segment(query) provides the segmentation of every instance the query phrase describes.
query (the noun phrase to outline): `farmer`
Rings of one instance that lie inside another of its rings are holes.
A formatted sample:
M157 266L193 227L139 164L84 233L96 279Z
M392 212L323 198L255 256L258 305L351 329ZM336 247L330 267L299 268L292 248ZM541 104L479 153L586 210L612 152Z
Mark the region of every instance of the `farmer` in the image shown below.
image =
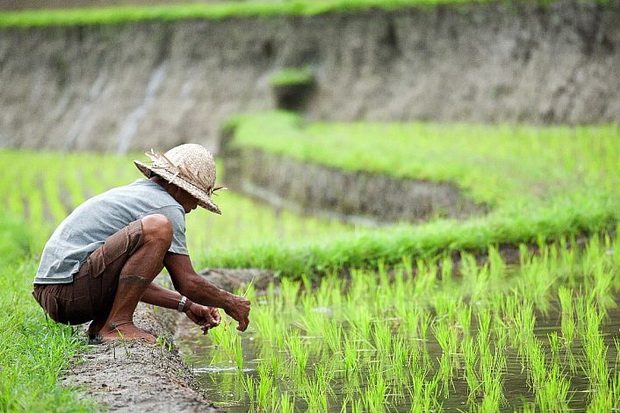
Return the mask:
M46 244L34 282L34 297L54 321L72 325L90 322L88 333L91 340L104 341L119 339L129 340L142 339L152 343L157 340L152 334L133 325L133 314L139 301L183 312L205 332L220 324L219 307L238 322L238 330L245 331L249 323L250 301L222 290L195 273L186 247L185 230L185 216L199 205L214 213L222 213L210 198L215 189L215 165L210 152L198 144L184 144L170 150L164 154L146 153L152 159L150 164L134 161L135 165L149 179L140 179L128 185L110 190L90 199L76 209L60 224ZM152 282L164 267L168 270L176 292Z

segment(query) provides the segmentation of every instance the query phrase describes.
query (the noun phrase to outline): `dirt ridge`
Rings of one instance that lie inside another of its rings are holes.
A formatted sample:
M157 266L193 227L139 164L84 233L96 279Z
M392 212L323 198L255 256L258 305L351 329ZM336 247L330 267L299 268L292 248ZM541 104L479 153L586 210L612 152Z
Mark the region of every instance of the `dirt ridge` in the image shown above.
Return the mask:
M444 217L461 219L486 213L491 209L488 205L476 203L466 197L458 186L449 182L436 182L392 177L374 173L346 171L317 164L299 161L287 156L273 154L257 149L229 149L228 143L222 152L225 168L225 180L228 187L278 208L283 208L297 212L335 219L360 225L375 226L396 222L420 222L436 217Z
M98 403L105 411L116 412L131 412L142 411L157 412L210 413L219 412L209 402L197 383L190 369L184 365L172 340L176 327L176 314L172 311L159 309L140 303L135 315L136 324L155 333L161 339L160 344L153 345L142 342L113 342L90 346L85 353L79 354L73 362L70 370L66 372L61 382L63 386L77 387L83 390L82 395Z

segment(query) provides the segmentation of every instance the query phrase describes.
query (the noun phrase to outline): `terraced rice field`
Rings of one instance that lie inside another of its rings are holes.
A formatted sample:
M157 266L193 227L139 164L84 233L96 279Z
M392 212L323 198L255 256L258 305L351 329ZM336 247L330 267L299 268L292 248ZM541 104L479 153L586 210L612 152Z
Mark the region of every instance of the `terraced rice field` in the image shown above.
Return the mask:
M258 205L230 191L215 199L225 213L220 217L201 211L188 215L188 241L196 266L259 267L273 269L281 278L266 291L243 290L254 301L249 332L241 336L227 323L197 342L187 341L183 346L189 362L205 373L204 381L215 401L234 411L566 411L570 410L611 411L619 408L620 392L617 294L619 285L618 194L620 141L617 127L533 129L422 125L316 125L301 128L287 115L261 118L275 129L260 128L267 136L287 136L290 155L313 161L337 161L340 169L355 169L362 162L368 169L394 175L454 180L474 198L494 204L490 215L464 222L441 219L417 226L402 224L374 231L303 217ZM9 316L0 329L3 360L15 360L0 375L0 408L28 410L62 406L74 411L88 411L94 408L56 385L58 373L67 366L67 356L79 351L84 342L72 329L47 322L28 292L38 256L49 234L71 209L90 196L141 177L131 163L133 157L1 151L0 162L7 166L0 177L1 202L0 249L7 262L2 271L1 308ZM237 124L237 145L258 145L264 150L281 151L263 136L245 136L256 117ZM394 140L396 150L362 158L374 138ZM518 263L505 261L500 254L507 245L520 251ZM357 155L347 160L325 154L344 152L329 145L344 145ZM328 151L322 153L310 145L318 143ZM33 392L28 383L42 383ZM400 161L396 153L410 154Z

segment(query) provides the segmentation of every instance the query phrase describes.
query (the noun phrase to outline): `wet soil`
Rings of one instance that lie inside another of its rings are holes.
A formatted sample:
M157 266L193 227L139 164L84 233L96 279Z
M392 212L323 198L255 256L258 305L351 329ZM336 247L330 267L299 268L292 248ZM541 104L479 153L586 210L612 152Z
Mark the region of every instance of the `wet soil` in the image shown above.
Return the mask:
M318 164L304 162L285 156L270 153L257 149L232 149L227 143L222 150L227 185L235 190L278 209L282 208L300 213L366 226L378 226L396 222L418 222L440 217L462 219L487 213L490 209L489 205L476 203L466 197L458 186L450 182L439 182L393 177L381 174L358 171L347 171Z
M214 407L189 367L184 364L180 357L174 338L179 321L185 320L177 312L140 303L134 317L136 325L155 334L159 339L157 344L153 345L141 341L127 342L114 342L88 346L87 350L74 359L71 367L61 381L64 386L77 387L82 390L82 397L92 399L104 410L114 412L216 412L221 411ZM219 287L230 291L253 282L257 289L264 288L273 277L272 272L264 270L244 269L205 269L200 273ZM192 323L187 323L183 328L186 332L190 330Z
M196 387L194 377L189 369L183 364L172 341L172 336L176 328L177 313L140 304L136 313L136 324L142 328L148 329L160 337L161 344L154 345L143 342L114 342L89 346L86 352L78 356L62 381L64 386L76 386L83 390L82 397L94 400L104 410L114 412L134 412L138 411L161 412L217 412L201 391Z

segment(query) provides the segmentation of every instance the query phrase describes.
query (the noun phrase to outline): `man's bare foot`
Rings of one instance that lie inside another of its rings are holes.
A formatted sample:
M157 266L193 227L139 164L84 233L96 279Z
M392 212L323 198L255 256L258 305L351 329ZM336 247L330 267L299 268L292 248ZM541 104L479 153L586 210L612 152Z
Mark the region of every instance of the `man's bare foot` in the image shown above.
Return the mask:
M156 343L156 337L153 335L137 327L131 322L126 322L122 323L110 323L99 331L99 334L101 338L101 342L104 342L116 340L124 340L128 341L135 340L144 340L150 343Z
M101 319L99 320L93 320L89 325L87 332L88 336L91 341L96 340L98 339L100 330L104 327L106 319Z

